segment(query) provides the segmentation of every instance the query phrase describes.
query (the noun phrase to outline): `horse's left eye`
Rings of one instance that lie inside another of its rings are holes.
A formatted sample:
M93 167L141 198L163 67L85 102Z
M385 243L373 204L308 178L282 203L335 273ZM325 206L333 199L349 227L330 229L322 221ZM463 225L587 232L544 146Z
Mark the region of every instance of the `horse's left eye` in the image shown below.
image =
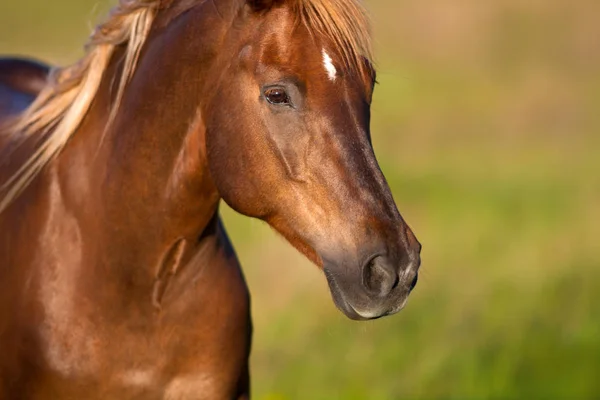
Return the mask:
M269 88L264 93L265 98L272 104L277 105L290 105L290 99L287 93L284 89L280 88Z

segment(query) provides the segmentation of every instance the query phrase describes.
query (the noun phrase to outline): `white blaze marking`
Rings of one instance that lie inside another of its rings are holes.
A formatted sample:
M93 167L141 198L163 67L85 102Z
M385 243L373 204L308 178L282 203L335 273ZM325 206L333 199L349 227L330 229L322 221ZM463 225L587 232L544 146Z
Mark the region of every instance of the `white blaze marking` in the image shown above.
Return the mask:
M336 78L337 71L334 65L333 66L333 61L332 59L324 49L323 50L322 52L323 56L323 63L326 70L328 74L330 80L334 81Z

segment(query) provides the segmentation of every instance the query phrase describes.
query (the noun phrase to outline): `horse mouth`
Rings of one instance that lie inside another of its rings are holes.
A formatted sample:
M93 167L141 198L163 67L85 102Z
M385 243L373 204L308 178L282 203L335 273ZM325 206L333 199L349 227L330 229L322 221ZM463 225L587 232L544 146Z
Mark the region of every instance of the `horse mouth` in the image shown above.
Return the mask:
M337 282L329 271L324 267L324 271L334 303L339 310L351 320L360 321L364 321L376 319L383 317L385 315L383 314L376 315L372 313L364 313L360 312L347 300Z
M323 270L327 280L334 303L339 310L351 320L360 321L366 321L379 319L399 312L405 307L411 290L405 290L403 295L399 296L400 302L398 302L391 307L382 305L378 307L374 307L370 310L364 310L354 305L350 302L331 272L324 268Z

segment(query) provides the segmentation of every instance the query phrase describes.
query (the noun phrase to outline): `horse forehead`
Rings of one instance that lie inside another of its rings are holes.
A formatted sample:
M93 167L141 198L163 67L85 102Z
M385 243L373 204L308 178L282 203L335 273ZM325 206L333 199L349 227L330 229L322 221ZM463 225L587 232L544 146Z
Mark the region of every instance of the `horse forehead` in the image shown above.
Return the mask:
M323 47L322 51L323 63L324 68L330 81L335 81L337 76L337 69L334 64L333 60L327 51Z
M308 80L312 81L319 80L327 81L328 73L325 72L324 67L323 48L318 46L311 40L304 41L295 39L294 40L271 42L265 46L261 46L260 52L257 57L258 63L256 72L265 73L269 71L276 71L281 74L295 77L301 80ZM333 60L329 68L336 62Z
M266 18L258 28L258 36L255 41L256 48L259 52L259 59L266 64L283 64L301 66L309 62L320 62L321 58L321 46L319 44L319 38L309 31L305 25L297 22L297 17L285 7L281 7L268 13Z

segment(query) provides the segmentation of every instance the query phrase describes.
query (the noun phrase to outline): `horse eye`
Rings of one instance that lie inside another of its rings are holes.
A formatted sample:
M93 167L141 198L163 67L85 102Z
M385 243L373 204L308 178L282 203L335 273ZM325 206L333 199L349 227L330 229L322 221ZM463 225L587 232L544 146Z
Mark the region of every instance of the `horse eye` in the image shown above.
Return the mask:
M265 98L272 104L277 105L290 105L290 99L288 95L284 89L280 88L269 88L264 93Z

